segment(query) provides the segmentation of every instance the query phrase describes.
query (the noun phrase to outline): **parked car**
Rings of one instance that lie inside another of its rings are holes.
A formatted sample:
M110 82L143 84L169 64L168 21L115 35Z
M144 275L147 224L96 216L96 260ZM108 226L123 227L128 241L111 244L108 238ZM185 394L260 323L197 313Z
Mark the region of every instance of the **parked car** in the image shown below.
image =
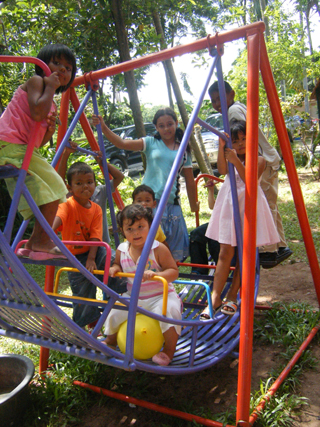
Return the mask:
M285 116L285 121L289 136L291 135L290 141L293 142L293 140L300 140L302 131L311 133L315 131L317 127L317 120L312 118L309 114L304 113L302 117L298 115L290 116Z
M138 172L143 170L143 166L142 162L141 153L138 151L131 151L120 149L116 147L109 141L104 137L104 142L106 150L106 157L111 161L109 162L116 166L122 171L128 170L129 174L133 172ZM129 126L112 129L112 131L124 139L137 139L140 137L137 133L134 124ZM155 126L151 123L145 123L146 136L153 136L156 132Z
M219 144L219 140L218 136L206 129L207 128L202 127L201 134L207 156L208 156L210 163L212 167L216 167L218 154ZM209 116L205 121L210 125L220 131L223 131L224 127L223 126L223 121L221 113L216 113ZM196 170L198 169L198 165L193 155L193 169Z

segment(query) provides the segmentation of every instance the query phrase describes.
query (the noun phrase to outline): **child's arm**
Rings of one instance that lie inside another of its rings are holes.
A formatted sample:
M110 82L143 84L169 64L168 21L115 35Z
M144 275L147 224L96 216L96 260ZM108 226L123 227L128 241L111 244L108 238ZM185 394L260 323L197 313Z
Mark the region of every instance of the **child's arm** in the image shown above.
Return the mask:
M48 115L46 120L47 120L48 127L46 132L40 145L40 147L44 146L50 140L54 133L56 128L56 124L57 114L56 112L53 112Z
M124 178L124 174L116 167L113 165L109 163L107 163L108 169L108 171L113 178L113 186L115 190L120 183L121 183ZM98 156L97 155L96 160L98 164L101 168L103 167L102 162L102 160L100 156ZM101 155L101 152L97 152L100 153Z
M242 181L245 182L245 167L237 155L236 150L228 148L226 148L225 151L225 156L226 160L227 160L234 165L237 170Z
M238 157L235 150L231 149L226 149L226 159L232 163L236 168L242 181L245 182L245 167L244 165ZM258 179L259 179L265 169L266 161L262 156L258 156Z
M93 115L92 118L92 124L96 126L96 125L101 124L101 127L102 131L108 140L114 145L119 148L127 150L137 151L141 151L143 148L143 139L131 140L127 140L123 139L119 136L112 132L106 125L103 119L100 115Z
M60 86L60 82L57 71L48 76L43 78L36 75L29 79L26 83L25 89L28 95L28 102L32 119L38 122L44 120L49 115L51 108L54 96L56 89Z
M89 249L89 251L86 263L86 267L88 271L92 272L97 269L96 263L95 261L98 248L98 246L90 246ZM92 238L88 240L91 241L99 241L101 240L94 238Z
M62 225L62 221L60 217L56 216L53 223L52 228L54 231Z
M170 252L168 248L164 244L159 243L159 247L155 248L155 253L156 259L159 265L163 270L160 272L154 272L150 270L145 271L143 277L143 281L149 280L156 275L162 277L167 280L168 283L173 281L177 279L179 275L179 271L177 265Z
M114 277L116 273L121 272L122 272L121 264L120 263L120 251L118 250L116 250L116 253L114 262L112 266L109 270L109 275L110 277Z
M258 179L260 178L264 171L266 167L266 161L264 157L260 156L258 156Z
M124 174L116 167L113 165L109 163L108 164L108 170L111 175L113 178L113 185L115 190L121 182L122 182L124 178Z
M65 147L61 157L57 171L58 173L64 181L66 180L67 164L69 157L71 153L75 152L77 145L76 143L69 140L71 147Z
M207 187L208 191L208 203L209 209L213 209L215 203L214 188L215 183L210 179L208 179L207 184L206 182L205 187Z
M184 178L185 178L187 193L189 201L191 212L197 212L199 209L199 205L200 203L196 201L196 184L193 176L193 172L192 168L184 168L183 171Z
M225 156L225 150L226 142L221 138L219 138L219 146L217 163L217 167L220 174L221 175L226 175L228 172L228 168Z

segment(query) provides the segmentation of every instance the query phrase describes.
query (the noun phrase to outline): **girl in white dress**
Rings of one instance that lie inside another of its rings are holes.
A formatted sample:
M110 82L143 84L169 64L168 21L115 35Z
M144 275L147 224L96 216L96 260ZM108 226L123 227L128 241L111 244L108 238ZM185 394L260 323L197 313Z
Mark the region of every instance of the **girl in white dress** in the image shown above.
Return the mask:
M240 274L238 256L236 263L236 268L234 272L232 285L228 293L228 298L222 302L221 299L221 293L225 285L229 275L231 262L234 256L237 243L235 230L230 178L228 172L228 161L234 165L241 223L243 228L245 197L245 166L246 144L246 121L233 121L230 123L231 129L232 149L225 147L225 141L221 138L219 139L218 168L220 174L226 176L225 180L219 192L206 233L206 237L220 242L220 250L219 257L215 274L212 295L212 304L215 314L218 310L227 315L233 315L237 310L237 294L240 287ZM268 245L279 242L279 237L266 199L259 184L257 199L257 227L256 246ZM258 156L258 177L259 181L265 168L266 162L262 156ZM208 306L199 317L202 319L210 319Z

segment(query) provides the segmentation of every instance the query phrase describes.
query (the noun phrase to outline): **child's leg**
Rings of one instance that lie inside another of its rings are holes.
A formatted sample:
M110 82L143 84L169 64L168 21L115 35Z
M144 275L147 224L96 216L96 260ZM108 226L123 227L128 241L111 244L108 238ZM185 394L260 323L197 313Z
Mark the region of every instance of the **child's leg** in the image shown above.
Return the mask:
M237 256L236 266L234 271L232 283L227 295L227 298L232 301L237 301L237 295L240 288L240 275L239 260Z
M114 277L110 277L109 276L107 286L119 294L122 294L127 291L127 280L126 278ZM112 253L110 265L114 264L115 256L115 252L112 248ZM104 291L103 293L103 300L105 300L109 299L109 297ZM101 269L105 270L104 269L104 264ZM105 258L103 262L105 263Z
M116 348L117 344L117 333L111 335L108 335L104 341L102 341L102 342L111 347L112 347Z
M172 326L165 332L163 334L165 342L162 352L166 354L169 358L171 360L172 360L175 352L176 346L179 336L174 326Z
M225 285L230 272L230 267L233 256L234 256L235 248L230 245L224 244L220 244L220 250L219 257L216 270L214 277L213 289L212 294L212 304L214 309L220 306L222 302L221 299L221 293Z
M85 298L94 299L96 298L96 286L91 283L87 278L80 273L76 272L68 272L68 277L72 291L73 295ZM95 306L91 306L86 304L73 303L73 319L75 323L82 327L87 325L95 321L100 318L100 313L99 309ZM88 254L88 252L76 256L78 260L81 264L85 266Z
M40 224L36 218L35 220L35 225L31 236L26 245L27 248L34 251L51 252L58 254L62 252L56 247ZM59 203L59 200L43 205L39 207L41 212L47 221L50 227L52 227L54 219L55 218Z
M165 366L169 364L173 358L175 352L176 346L179 336L181 332L181 326L177 325L173 326L165 322L160 322L160 326L164 337L165 343L162 351L153 356L152 360L156 363L160 365ZM168 319L181 319L181 300L175 292L169 292L168 296L167 305L167 310L166 315ZM144 307L157 314L162 314L162 306L163 300L162 296L160 297L156 297L150 298L148 307Z
M207 265L208 261L207 250L206 250L208 238L205 235L207 228L208 224L203 224L192 231L191 230L190 237L190 244L189 249L190 253L191 263L198 264L202 264ZM192 267L192 272L196 272L200 274L208 274L208 269L199 267Z

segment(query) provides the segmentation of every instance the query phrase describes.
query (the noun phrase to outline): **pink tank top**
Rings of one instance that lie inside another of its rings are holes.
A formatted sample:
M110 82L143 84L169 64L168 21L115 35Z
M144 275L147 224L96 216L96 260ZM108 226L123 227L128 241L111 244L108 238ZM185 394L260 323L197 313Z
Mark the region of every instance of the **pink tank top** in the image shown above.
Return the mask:
M28 144L37 122L32 119L26 92L19 87L4 112L0 118L0 140L15 144ZM41 123L37 136L35 147L38 149L47 130L48 125L45 118ZM54 103L52 104L50 112L56 112L56 107Z

